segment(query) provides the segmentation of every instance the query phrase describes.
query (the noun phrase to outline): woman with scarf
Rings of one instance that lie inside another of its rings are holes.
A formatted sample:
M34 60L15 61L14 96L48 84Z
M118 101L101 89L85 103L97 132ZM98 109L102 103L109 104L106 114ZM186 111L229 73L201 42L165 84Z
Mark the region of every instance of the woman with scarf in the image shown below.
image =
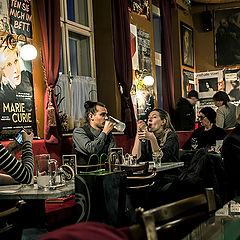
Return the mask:
M179 141L178 136L175 131L171 122L169 114L165 111L158 108L154 108L150 113L148 117L147 126L143 120L139 120L137 124L137 128L138 132L137 133L132 151L132 154L135 155L137 154L137 158L140 162L143 161L152 161L152 153L156 152L160 152L162 156L161 162L175 162L179 161Z

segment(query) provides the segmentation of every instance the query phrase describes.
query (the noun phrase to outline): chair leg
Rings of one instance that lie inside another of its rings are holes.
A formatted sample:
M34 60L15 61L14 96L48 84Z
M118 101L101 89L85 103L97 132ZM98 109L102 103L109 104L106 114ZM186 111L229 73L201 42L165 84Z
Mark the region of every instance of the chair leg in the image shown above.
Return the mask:
M147 237L147 240L158 240L156 229L155 223L154 216L150 214L144 214L146 215L142 216L142 219L144 223Z

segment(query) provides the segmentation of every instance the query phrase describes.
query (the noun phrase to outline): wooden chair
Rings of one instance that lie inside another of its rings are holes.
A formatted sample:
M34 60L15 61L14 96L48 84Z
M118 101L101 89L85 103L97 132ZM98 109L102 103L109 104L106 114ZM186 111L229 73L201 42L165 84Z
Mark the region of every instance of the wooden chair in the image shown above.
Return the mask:
M135 240L136 239L146 239L150 240L165 239L181 239L185 236L190 232L203 221L209 217L216 209L216 205L215 201L214 192L212 188L207 188L205 194L201 194L191 197L167 204L150 210L146 211L140 208L136 210L138 224L131 226L130 229ZM145 232L141 230L145 228Z
M152 187L155 183L155 179L157 175L156 170L155 168L154 168L151 174L149 174L145 173L145 169L144 172L141 174L136 174L136 173L132 175L126 177L126 184L127 190L143 190Z
M23 200L19 200L14 207L10 208L0 212L0 239L21 239L21 236L22 230L19 225L20 225L20 221L24 220L22 219L18 219L18 215L20 210L25 203L25 201Z
M148 201L149 193L154 185L155 183L155 179L157 174L155 168L152 173L144 175L144 169L143 172L136 171L138 172L134 172L129 176L127 170L126 172L122 174L121 184L119 192L120 193L119 202L119 212L118 210L119 215L118 218L123 225L122 226L128 222L126 221L128 221L126 217L130 218L130 214L134 215L134 209L138 207L142 207L147 208L148 204ZM128 207L128 204L130 204L133 211L131 212Z

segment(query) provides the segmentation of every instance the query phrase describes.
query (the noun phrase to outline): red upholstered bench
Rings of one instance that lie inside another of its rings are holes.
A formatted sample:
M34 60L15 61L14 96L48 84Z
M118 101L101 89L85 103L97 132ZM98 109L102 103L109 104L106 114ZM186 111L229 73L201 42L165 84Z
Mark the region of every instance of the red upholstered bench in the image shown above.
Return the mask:
M131 153L134 142L134 138L132 138L125 134L114 134L114 136L117 147L122 147L123 149L124 154L127 153ZM72 137L65 137L63 138L62 147L62 154L71 154L72 152Z

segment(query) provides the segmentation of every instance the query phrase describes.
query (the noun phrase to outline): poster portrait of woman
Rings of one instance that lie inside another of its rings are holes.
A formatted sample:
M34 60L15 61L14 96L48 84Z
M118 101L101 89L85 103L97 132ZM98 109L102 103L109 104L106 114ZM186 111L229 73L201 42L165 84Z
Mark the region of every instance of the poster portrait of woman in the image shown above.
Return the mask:
M26 68L24 63L19 54L19 49L17 48L11 49L7 46L2 46L0 49L0 131L1 135L14 135L16 131L24 127L26 129L30 129L35 132L35 112L34 101L33 84L33 80L32 76L31 69Z
M180 27L181 35L181 45L182 63L184 65L193 68L194 66L194 55L193 36L193 29L189 26L182 22L181 23Z

